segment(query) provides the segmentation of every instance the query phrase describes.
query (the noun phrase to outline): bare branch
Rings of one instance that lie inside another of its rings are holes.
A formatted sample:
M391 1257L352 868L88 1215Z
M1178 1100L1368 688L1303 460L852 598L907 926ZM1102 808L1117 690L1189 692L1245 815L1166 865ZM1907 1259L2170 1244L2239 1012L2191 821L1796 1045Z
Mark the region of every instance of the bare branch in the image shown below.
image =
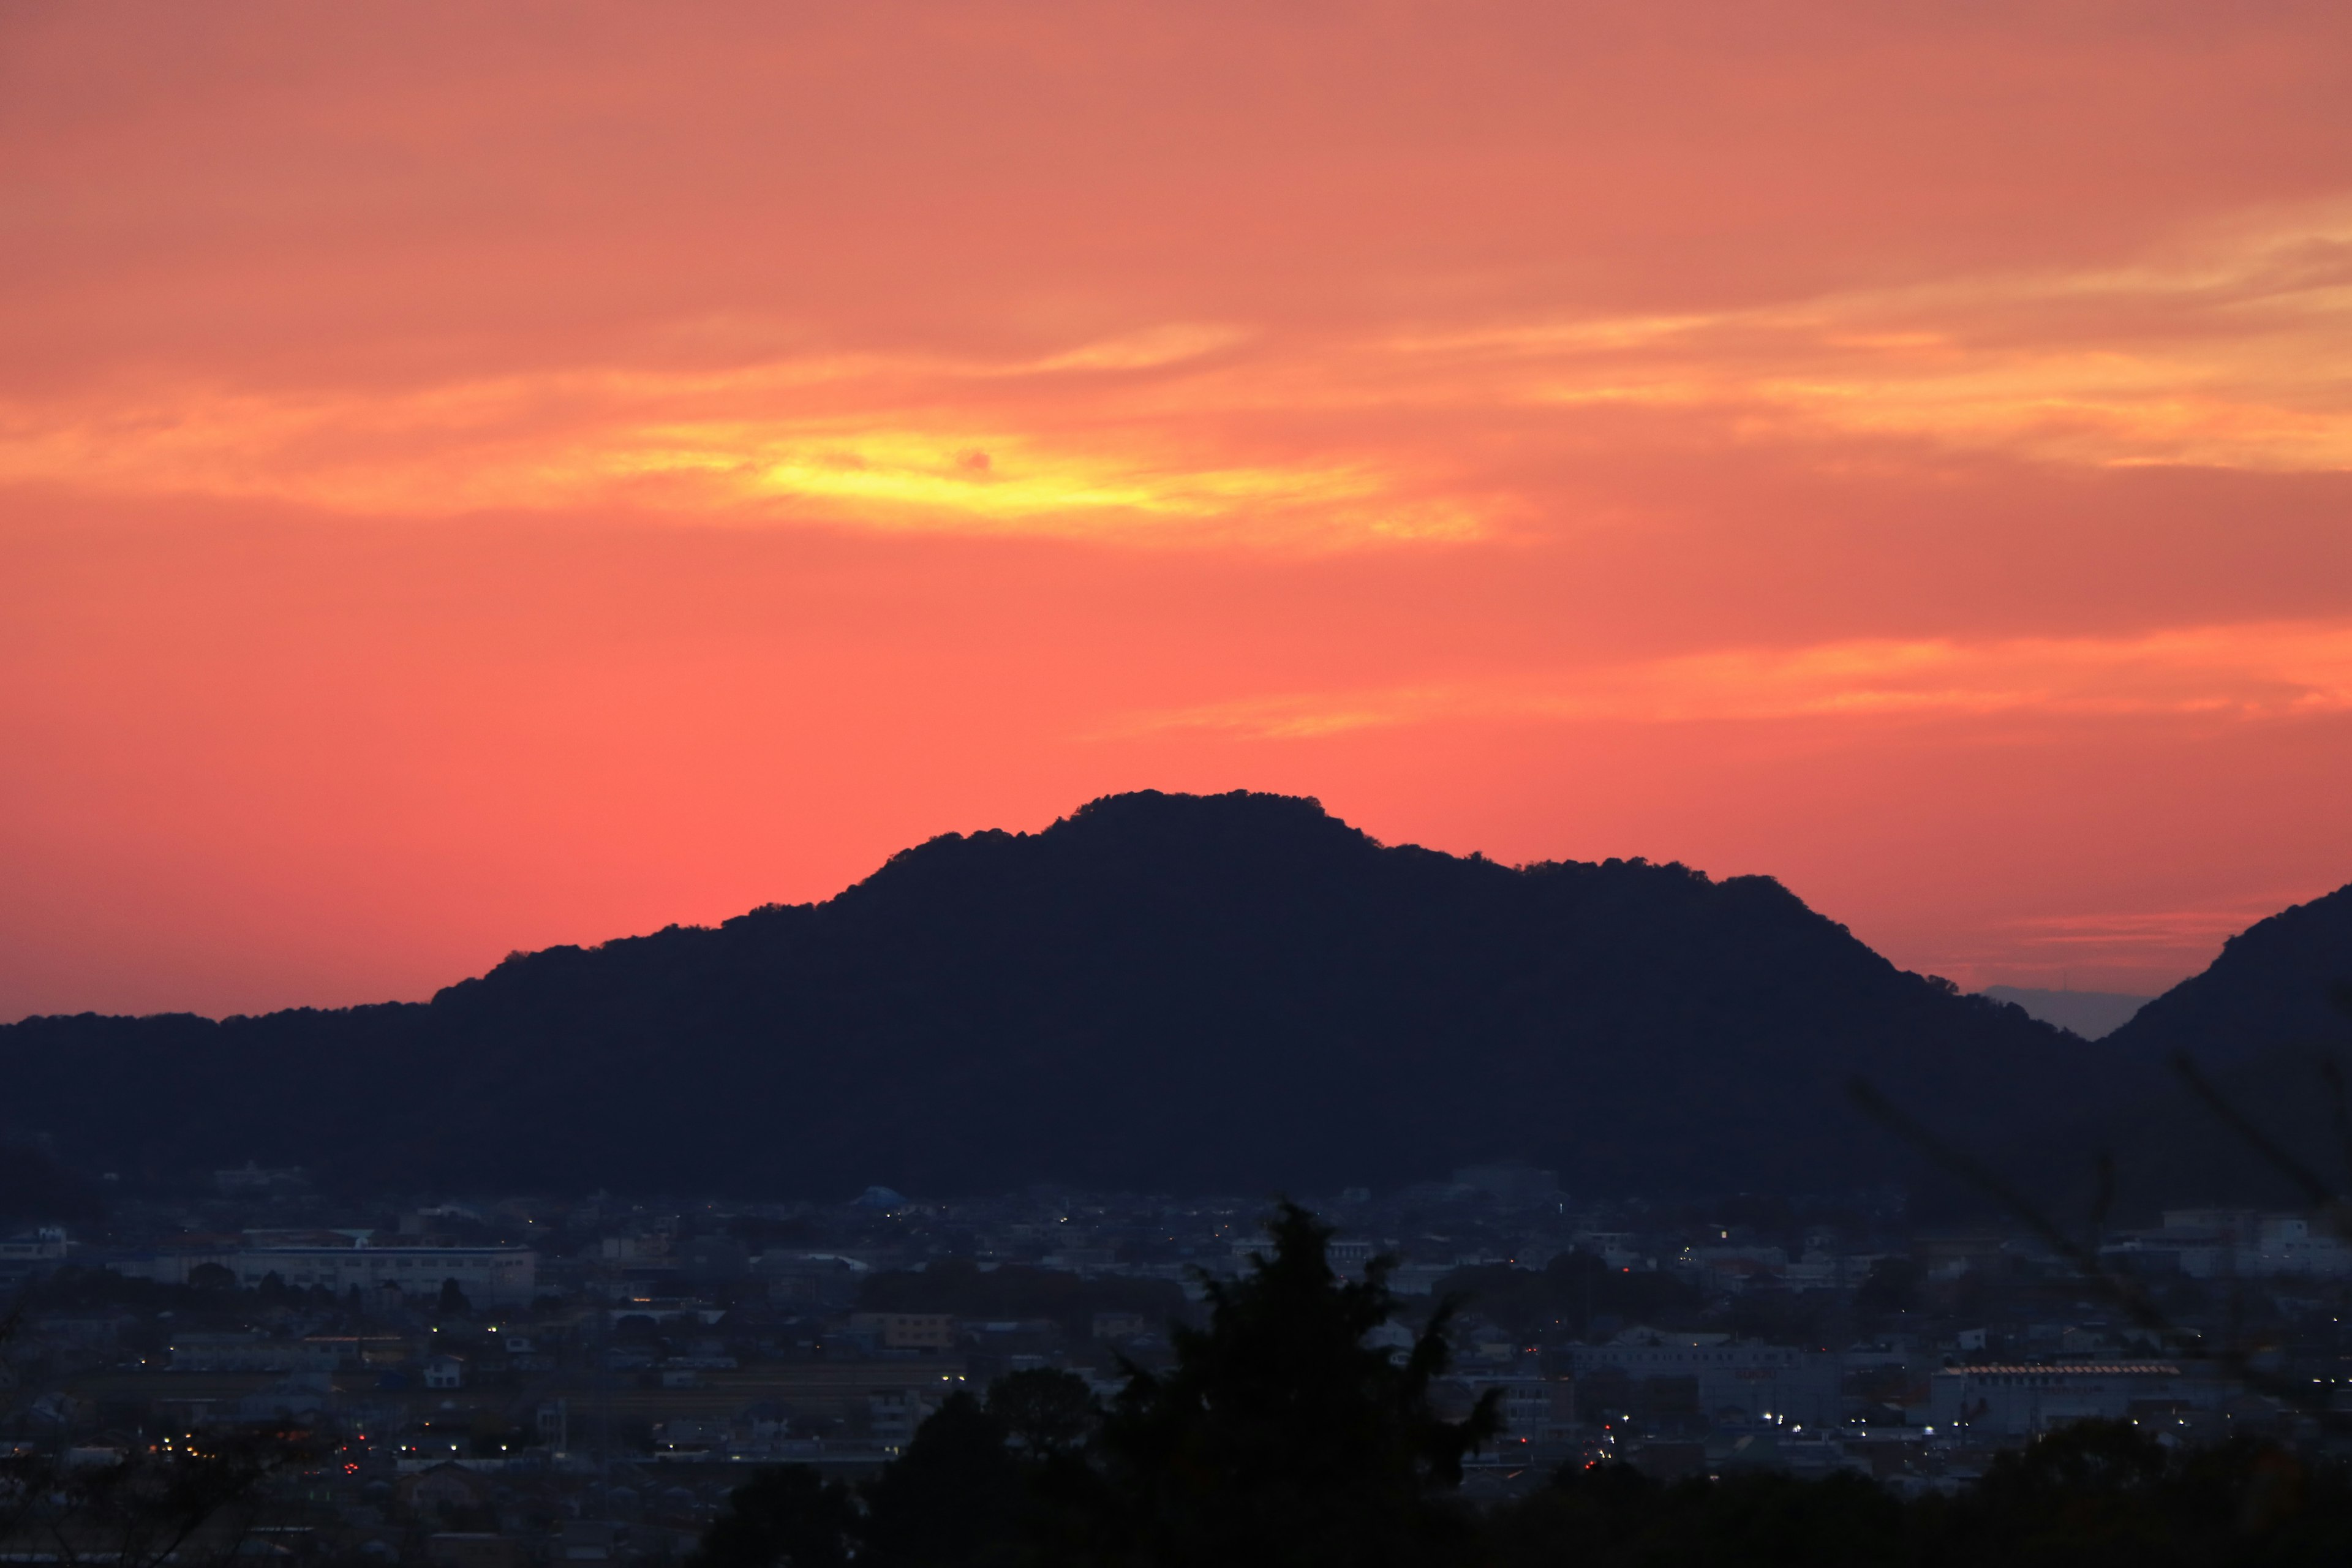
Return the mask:
M2137 1280L2108 1271L2094 1251L2072 1238L2037 1205L1981 1163L1951 1145L1892 1104L1865 1079L1856 1077L1849 1081L1849 1095L1864 1112L1901 1137L1937 1165L1990 1196L2074 1267L2084 1281L2183 1359L2204 1360L2240 1383L2339 1430L2352 1425L2352 1416L2330 1409L2326 1391L2315 1394L2310 1386L2257 1370L2247 1353L2232 1346L2214 1347L2172 1322Z
M1849 1082L1849 1094L1864 1111L1914 1145L1935 1163L1990 1196L2125 1310L2139 1327L2203 1353L2194 1336L2185 1334L2153 1304L2137 1282L2114 1276L2101 1264L2095 1253L2075 1240L2030 1200L1982 1163L1948 1143L1892 1104L1866 1080L1857 1076Z

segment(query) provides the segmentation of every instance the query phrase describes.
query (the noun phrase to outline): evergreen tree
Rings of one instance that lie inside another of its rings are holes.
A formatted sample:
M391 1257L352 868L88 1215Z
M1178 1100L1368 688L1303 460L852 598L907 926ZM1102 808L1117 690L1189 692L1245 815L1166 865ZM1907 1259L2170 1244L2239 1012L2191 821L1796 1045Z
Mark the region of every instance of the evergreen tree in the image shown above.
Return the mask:
M924 1423L904 1452L863 1489L866 1508L858 1562L872 1568L982 1568L1018 1560L1026 1494L1022 1467L1007 1445L1005 1426L969 1394L958 1392Z
M1341 1281L1326 1259L1330 1231L1297 1205L1285 1204L1269 1227L1274 1246L1238 1283L1209 1282L1212 1319L1207 1330L1175 1331L1176 1365L1162 1376L1136 1370L1106 1419L1095 1449L1098 1468L1085 1528L1059 1542L1097 1561L1166 1568L1238 1568L1324 1563L1382 1568L1468 1561L1475 1548L1473 1520L1448 1493L1460 1482L1462 1458L1497 1428L1491 1393L1464 1422L1445 1422L1431 1409L1430 1384L1448 1361L1443 1309L1402 1361L1365 1340L1396 1310L1382 1259L1360 1284Z
M853 1533L858 1522L855 1498L842 1482L823 1480L809 1466L791 1466L765 1471L730 1494L728 1510L716 1520L694 1553L688 1558L686 1568L843 1568L850 1561Z

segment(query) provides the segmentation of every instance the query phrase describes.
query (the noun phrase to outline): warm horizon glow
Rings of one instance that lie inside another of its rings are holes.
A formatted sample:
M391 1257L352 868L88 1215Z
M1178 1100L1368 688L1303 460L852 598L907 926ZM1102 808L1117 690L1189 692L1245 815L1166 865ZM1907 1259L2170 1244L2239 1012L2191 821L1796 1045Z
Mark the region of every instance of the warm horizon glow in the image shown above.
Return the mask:
M30 0L0 26L0 1012L262 1008L422 995L518 948L603 938L829 894L935 832L1040 826L1108 790L1261 788L1308 794L1380 837L1516 860L1633 855L1773 876L1897 962L1963 982L2154 991L2196 970L2242 924L2352 878L2352 19L2332 7L1531 5L1146 8L1013 2L856 8L79 4Z

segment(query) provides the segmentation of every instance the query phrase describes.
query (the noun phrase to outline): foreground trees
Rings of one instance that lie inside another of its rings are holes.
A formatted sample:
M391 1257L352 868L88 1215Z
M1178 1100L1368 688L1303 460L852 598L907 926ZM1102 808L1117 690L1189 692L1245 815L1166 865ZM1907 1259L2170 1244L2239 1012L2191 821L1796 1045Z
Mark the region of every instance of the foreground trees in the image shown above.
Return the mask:
M110 1568L206 1568L253 1557L260 1548L252 1531L271 1510L270 1482L282 1473L318 1463L325 1450L307 1431L248 1429L209 1436L201 1448L186 1444L80 1449L63 1458L29 1448L0 1454L0 1562L103 1564Z
M1662 1485L1620 1465L1565 1474L1538 1494L1495 1510L1485 1531L1494 1568L1710 1568L1801 1563L1811 1568L2262 1568L2352 1562L2352 1479L2339 1463L2306 1466L2276 1448L2247 1441L2203 1450L2171 1450L2127 1422L2083 1422L1996 1459L1980 1483L1952 1497L1930 1496L1906 1502L1858 1476L1808 1481L1766 1474Z
M1360 1284L1339 1280L1325 1258L1329 1231L1295 1205L1285 1205L1272 1226L1272 1254L1238 1284L1212 1283L1209 1329L1175 1333L1176 1366L1163 1377L1136 1373L1105 1418L1085 1488L1073 1489L1079 1522L1066 1540L1086 1561L1145 1564L1288 1564L1321 1561L1378 1566L1468 1562L1473 1538L1470 1518L1453 1498L1465 1454L1498 1426L1491 1394L1465 1421L1449 1423L1432 1413L1429 1384L1448 1359L1442 1310L1401 1363L1364 1339L1395 1311L1379 1267Z
M1271 1252L1239 1283L1212 1285L1210 1326L1174 1334L1175 1366L1159 1376L1136 1371L1107 1411L1069 1373L1031 1371L949 1400L880 1477L855 1489L799 1467L770 1472L738 1491L688 1568L1237 1568L1331 1564L1336 1568L2241 1568L2352 1563L2352 1473L2253 1442L2194 1452L2167 1448L2128 1423L2084 1423L1995 1461L1980 1483L1955 1496L1903 1500L1858 1476L1808 1482L1769 1474L1662 1485L1621 1464L1566 1470L1536 1494L1477 1515L1455 1496L1464 1458L1496 1430L1491 1403L1452 1423L1432 1411L1429 1386L1446 1363L1444 1310L1402 1358L1364 1342L1395 1310L1378 1266L1362 1284L1339 1279L1325 1258L1329 1231L1288 1205L1273 1222Z
M1491 1399L1461 1422L1444 1421L1430 1408L1430 1384L1447 1361L1442 1312L1402 1360L1363 1341L1396 1310L1379 1268L1360 1284L1340 1280L1326 1259L1328 1229L1292 1205L1273 1222L1269 1252L1244 1280L1212 1284L1210 1326L1175 1331L1176 1365L1162 1376L1137 1371L1106 1413L1068 1373L1023 1373L996 1384L984 1404L959 1394L929 1420L902 1457L856 1495L803 1469L777 1471L738 1491L690 1568L811 1568L855 1558L862 1568L949 1568L1023 1563L1233 1568L1323 1562L1402 1568L1475 1561L1474 1520L1453 1498L1465 1456L1496 1427Z

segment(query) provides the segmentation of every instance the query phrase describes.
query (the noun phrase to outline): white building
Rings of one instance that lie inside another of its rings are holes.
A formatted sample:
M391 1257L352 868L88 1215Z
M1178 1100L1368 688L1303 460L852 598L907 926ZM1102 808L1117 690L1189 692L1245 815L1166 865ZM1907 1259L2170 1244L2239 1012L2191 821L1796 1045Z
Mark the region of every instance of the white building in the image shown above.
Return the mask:
M2303 1215L2265 1215L2258 1223L2255 1247L2250 1261L2242 1255L2241 1272L2266 1277L2283 1275L2337 1278L2352 1275L2352 1247L2324 1224L2315 1229L2311 1220Z
M2198 1279L2303 1277L2339 1279L2352 1276L2352 1247L2327 1226L2301 1214L2262 1214L2247 1209L2204 1208L2165 1211L2160 1227L2126 1234L2101 1248L2102 1256L2120 1267L2146 1272L2173 1272Z
M2104 1363L2005 1364L1946 1368L1930 1377L1932 1423L1939 1433L1964 1426L1979 1435L2030 1436L2066 1423L2092 1418L2126 1419L2142 1413L2161 1413L2204 1402L2201 1392L2184 1378L2179 1367L2168 1363L2137 1362Z

